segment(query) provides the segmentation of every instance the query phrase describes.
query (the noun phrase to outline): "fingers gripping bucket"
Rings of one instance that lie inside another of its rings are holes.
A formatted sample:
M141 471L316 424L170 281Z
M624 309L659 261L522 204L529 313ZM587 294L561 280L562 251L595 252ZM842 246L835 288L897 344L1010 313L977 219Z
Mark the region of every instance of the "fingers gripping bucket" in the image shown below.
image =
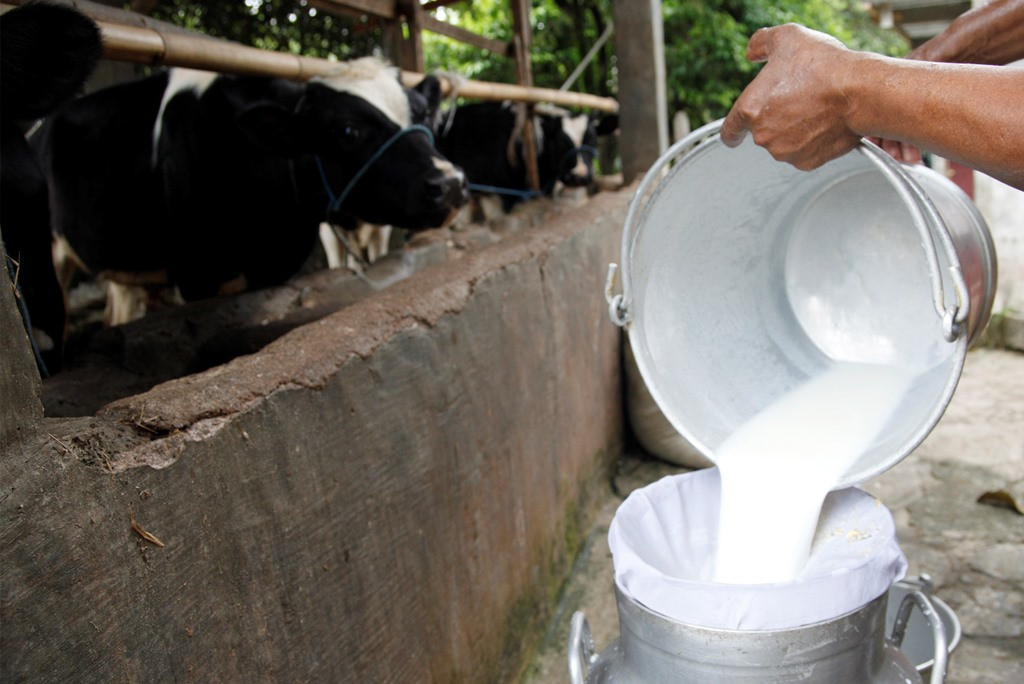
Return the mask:
M951 182L926 168L905 168L870 143L809 173L776 161L748 137L737 149L726 148L718 136L719 121L698 130L669 149L642 180L627 214L622 246L621 294L613 295L616 265L610 266L607 292L612 320L626 328L642 378L671 425L712 461L717 448L739 427L786 392L837 364L849 362L901 367L917 377L892 419L866 452L847 471L838 487L853 485L885 471L911 452L938 422L956 387L968 347L987 324L995 289L996 260L988 228L968 198Z

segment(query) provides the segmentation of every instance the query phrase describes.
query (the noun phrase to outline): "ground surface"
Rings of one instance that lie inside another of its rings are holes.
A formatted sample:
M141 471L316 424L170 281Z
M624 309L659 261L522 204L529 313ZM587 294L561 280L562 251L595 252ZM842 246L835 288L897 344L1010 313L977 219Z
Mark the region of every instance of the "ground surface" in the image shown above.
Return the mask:
M901 546L910 563L909 574L929 573L935 582L935 594L954 610L963 628L963 638L951 656L947 682L956 684L1024 682L1024 515L1008 507L978 501L985 493L1000 492L1008 496L988 497L997 501L1011 497L1024 509L1024 352L985 350L970 351L961 382L944 417L925 442L904 461L863 487L882 501L894 514ZM619 632L612 586L613 569L606 539L608 526L620 501L632 490L681 469L634 453L624 456L608 490L604 508L566 590L558 613L525 681L534 684L568 682L566 648L571 614L577 609L585 612L593 630L597 651L603 651Z

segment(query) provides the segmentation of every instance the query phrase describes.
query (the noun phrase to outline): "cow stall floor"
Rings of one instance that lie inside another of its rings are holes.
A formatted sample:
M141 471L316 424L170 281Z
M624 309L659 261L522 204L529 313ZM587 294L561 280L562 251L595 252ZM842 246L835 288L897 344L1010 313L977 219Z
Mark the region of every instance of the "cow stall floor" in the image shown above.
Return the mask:
M501 240L504 236L537 228L586 202L586 195L575 191L554 199L539 199L519 205L511 213L487 221L462 219L455 227L436 229L405 236L408 240L359 274L345 268L329 269L320 245L298 274L280 286L183 304L160 306L139 319L119 326L104 327L102 320L106 297L105 284L94 279L81 280L69 297L69 332L63 369L43 381L42 400L47 417L91 416L108 403L143 392L158 384L213 368L240 356L255 353L285 333L336 312L422 270L459 258L469 251Z

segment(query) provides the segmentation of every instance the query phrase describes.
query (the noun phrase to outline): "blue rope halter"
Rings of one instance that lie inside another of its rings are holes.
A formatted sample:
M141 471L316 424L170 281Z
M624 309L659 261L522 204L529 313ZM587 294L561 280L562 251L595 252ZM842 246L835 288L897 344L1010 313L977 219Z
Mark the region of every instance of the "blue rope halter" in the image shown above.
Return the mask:
M588 153L592 158L598 154L597 148L587 145L581 145L567 151L559 162L558 173L555 178L544 191L538 191L531 189L520 190L518 189L471 183L466 184L470 191L481 192L518 197L519 199L524 201L543 196L552 189L567 161L570 157L582 153Z
M431 145L435 144L433 132L424 125L414 124L400 130L390 137L371 157L350 180L340 194L336 196L333 192L321 159L319 155L314 158L326 193L328 197L328 201L325 212L327 216L338 211L352 190L370 168L384 155L387 150L401 138L409 133L418 131L427 135Z
M570 157L583 153L589 154L591 160L598 155L598 151L595 147L588 145L581 145L571 149L564 154L559 164L559 173L561 172L567 161Z
M470 191L480 192L513 196L518 197L523 200L527 200L542 196L541 192L531 189L521 190L482 184L468 183L467 186Z

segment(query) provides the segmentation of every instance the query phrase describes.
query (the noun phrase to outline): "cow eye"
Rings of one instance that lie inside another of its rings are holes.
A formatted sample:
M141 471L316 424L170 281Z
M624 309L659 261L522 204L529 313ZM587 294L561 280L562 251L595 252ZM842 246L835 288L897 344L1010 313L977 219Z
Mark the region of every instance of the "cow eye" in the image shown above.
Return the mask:
M362 131L354 125L346 124L335 129L335 135L340 138L343 143L352 143L361 139L362 135Z

